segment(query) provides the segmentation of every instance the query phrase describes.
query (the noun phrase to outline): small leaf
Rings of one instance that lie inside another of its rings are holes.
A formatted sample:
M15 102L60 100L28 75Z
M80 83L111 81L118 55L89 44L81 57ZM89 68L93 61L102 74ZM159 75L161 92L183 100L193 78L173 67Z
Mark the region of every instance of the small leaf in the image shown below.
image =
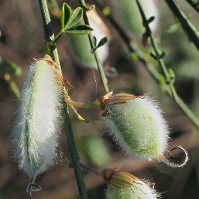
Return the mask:
M85 25L76 25L78 26L74 26L69 29L66 30L66 33L74 34L83 35L89 34L90 31L93 31L93 28L89 27L91 26Z
M162 53L159 57L159 59L161 59L165 57L166 56L166 52L162 52Z
M67 25L64 27L65 31L69 29L71 29L71 27L75 26L81 19L83 15L83 9L79 7L77 8L76 8L71 17Z
M186 20L191 20L193 16L194 15L190 14L189 15L188 14L186 18L188 19Z
M93 37L93 41L96 48L97 43L97 39L94 35Z
M7 62L7 63L9 67L13 70L16 76L20 76L22 73L21 67L17 66L14 62L10 61Z
M37 53L40 53L47 50L47 47L44 48L38 51L40 52Z
M168 70L171 80L172 85L175 81L175 75L174 71L170 68Z
M61 25L63 30L64 28L67 24L69 21L71 17L71 10L67 3L63 3L61 10Z
M154 52L151 52L150 54L152 58L155 58L153 59L157 60L157 57Z
M179 26L177 23L172 25L167 29L167 33L172 33L176 31L177 31L177 30Z
M152 22L152 20L153 22L155 18L156 17L152 16L147 20L148 24Z
M108 40L108 36L106 36L102 38L99 42L97 46L97 48L98 48L104 45Z
M144 27L145 27L155 19L155 18L156 17L152 16L144 23Z

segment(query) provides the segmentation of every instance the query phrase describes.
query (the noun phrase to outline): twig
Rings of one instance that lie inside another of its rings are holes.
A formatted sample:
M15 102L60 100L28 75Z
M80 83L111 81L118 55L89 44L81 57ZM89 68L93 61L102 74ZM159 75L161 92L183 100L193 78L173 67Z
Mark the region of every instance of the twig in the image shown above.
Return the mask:
M83 199L88 199L88 198L84 182L82 175L81 169L79 165L79 161L78 156L75 145L73 133L70 120L68 113L68 108L66 103L63 103L62 109L63 123L64 128L66 133L67 141L72 161L77 183L80 196ZM44 23L44 27L46 38L46 42L50 42L54 39L54 35L52 29L51 21L47 4L46 0L39 0L41 10ZM61 72L61 68L57 51L56 44L55 44L51 47L50 48L50 52L52 52L52 56L55 61L57 65L57 69Z
M98 55L96 51L94 51L95 47L93 40L93 36L92 33L89 33L88 36L91 47L91 52L93 52L98 68L101 78L104 88L107 93L109 92L109 89L107 83L107 79L104 73L102 65L99 59ZM86 25L89 25L89 23L86 13L86 11L84 10L83 17ZM83 0L79 0L80 4L80 6L84 9L86 4L85 5L85 1Z
M140 62L146 67L148 71L151 75L156 81L156 82L160 84L160 78L161 74L149 63L145 61L143 52L136 48L134 44L132 42L130 38L127 34L120 26L115 20L112 16L111 13L107 13L107 15L106 15L109 20L118 32L131 53L136 53ZM185 114L195 126L199 129L199 121L197 117L194 114L180 98L181 97L177 96L177 101L175 101L176 103L179 107ZM94 0L101 9L102 10L106 9L106 7L101 0ZM170 88L167 87L166 90L169 95L173 98ZM166 79L165 82L166 84Z
M197 0L185 0L196 10L199 14L199 1Z
M195 27L193 25L186 17L184 13L179 9L173 1L174 0L165 0L171 10L176 17L177 17L181 24L184 30L184 31L188 36L191 42L192 41L194 43L198 50L199 50L199 33Z

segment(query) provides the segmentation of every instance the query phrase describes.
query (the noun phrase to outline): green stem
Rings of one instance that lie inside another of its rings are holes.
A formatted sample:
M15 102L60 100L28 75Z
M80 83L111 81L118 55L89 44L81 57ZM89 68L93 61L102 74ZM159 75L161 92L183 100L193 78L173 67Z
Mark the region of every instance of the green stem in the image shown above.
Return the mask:
M55 45L56 41L61 37L64 32L64 30L61 30L54 38L51 43L53 45Z
M109 89L107 83L107 79L104 73L103 68L98 56L97 52L95 51L94 50L95 48L95 46L93 40L93 36L91 32L88 35L89 40L91 47L91 51L92 53L94 51L94 55L97 65L101 78L104 88L107 93L109 92ZM89 22L85 11L84 9L83 17L86 25L89 25ZM85 8L85 4L86 5L84 0L79 0L80 4L81 7L84 8Z
M160 57L162 53L155 41L154 37L150 28L149 23L147 23L147 19L143 9L139 1L140 0L136 0L141 16L142 16L143 24L146 24L146 31L151 40L151 43L156 55L156 57L166 79L166 84L168 84L170 88L173 99L176 101L178 100L177 94L174 87L169 74L162 58L160 58Z
M42 16L43 17L44 27L45 35L46 45L51 42L53 41L54 37L54 33L53 33L51 21L49 12L46 0L39 0ZM50 46L50 52L47 52L47 54L50 54L53 59L56 63L56 67L61 73L61 68L58 54L55 42L54 45Z
M194 43L198 50L199 50L199 33L195 27L193 25L186 17L184 13L179 9L173 1L174 0L165 0L171 10L176 17L177 17L181 24L184 30L188 36L191 42L192 41Z
M92 173L96 175L99 175L99 171L90 167L86 165L81 162L79 162L80 167L82 168L88 172Z
M169 85L170 81L170 77L168 73L167 69L164 63L162 58L160 58L160 56L162 53L158 46L157 45L154 38L148 23L147 22L147 20L145 14L139 1L140 0L136 0L137 4L141 14L143 22L143 24L148 24L146 26L146 30L148 35L151 39L151 43L154 50L155 51L158 62L161 67L162 70L166 78L166 81Z
M143 52L136 48L136 47L132 42L130 38L124 30L115 20L112 16L111 13L106 14L106 15L109 20L118 32L121 37L126 45L130 53L136 53L140 62L143 64L151 75L156 81L156 82L160 84L160 82L159 78L161 75L151 64L145 61ZM176 103L179 107L185 114L195 126L199 129L199 120L187 106L179 97L174 90L176 90L172 86L170 90L167 86L166 92L173 98L173 94L174 95L176 100L175 101ZM101 9L102 10L106 9L106 7L101 0L94 0L96 3ZM173 90L172 92L170 91Z
M199 1L197 0L198 1L194 0L196 1L192 0L186 0L199 14Z
M88 109L92 108L99 107L99 103L98 99L93 103L92 104L88 104L74 101L70 99L67 99L65 96L65 102L70 105L74 106Z
M84 199L88 199L88 198L82 174L81 169L79 165L79 160L75 144L74 139L73 133L70 120L68 113L68 108L66 103L63 103L62 109L63 123L64 129L66 133L67 140L69 151L72 161L76 178L79 192L81 198ZM47 1L45 0L39 0L41 10L44 23L44 28L46 36L46 42L51 42L54 38L54 34L53 34L51 21L48 8L47 5ZM53 60L55 60L57 64L57 68L61 73L61 68L57 51L56 46L56 44L54 44L51 49Z

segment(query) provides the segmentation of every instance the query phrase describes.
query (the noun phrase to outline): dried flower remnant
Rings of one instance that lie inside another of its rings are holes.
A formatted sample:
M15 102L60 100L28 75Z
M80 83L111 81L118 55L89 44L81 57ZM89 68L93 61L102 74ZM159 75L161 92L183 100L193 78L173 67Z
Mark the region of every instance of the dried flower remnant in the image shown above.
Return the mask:
M54 164L56 156L57 140L60 129L60 109L62 96L63 80L62 76L55 67L55 62L53 62L50 56L47 55L42 59L35 60L30 66L21 94L21 103L17 113L17 115L11 137L11 145L13 149L14 159L18 162L19 166L30 178L29 191L34 187L40 188L34 182L35 178L44 171Z
M177 164L171 163L165 159L163 154L166 150L168 146L169 135L168 127L167 123L163 117L162 111L157 103L148 96L146 95L137 96L129 94L123 93L114 95L111 91L105 95L105 96L98 98L100 106L103 111L102 116L107 116L108 120L107 124L109 129L109 133L111 134L113 138L119 145L124 153L128 155L135 155L142 159L159 159L163 161L167 164L174 167L178 167L182 166L187 162L188 158L187 152L180 146L176 147L184 152L185 156L184 160L182 164Z
M160 194L157 193L154 189L154 183L144 180L142 180L131 174L127 172L122 171L118 171L118 167L114 169L104 169L102 172L102 176L104 179L108 184L108 188L106 194L106 198L109 199L139 199L137 198L144 199L155 199L159 198Z

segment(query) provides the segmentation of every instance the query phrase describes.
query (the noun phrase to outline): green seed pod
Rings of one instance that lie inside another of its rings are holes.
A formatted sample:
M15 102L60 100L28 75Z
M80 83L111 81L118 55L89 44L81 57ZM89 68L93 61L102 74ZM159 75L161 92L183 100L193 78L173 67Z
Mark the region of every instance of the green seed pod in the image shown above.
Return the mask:
M167 148L169 137L168 126L162 115L162 111L157 103L148 96L136 96L129 94L122 93L112 96L112 91L99 99L101 108L104 112L101 116L107 116L109 132L113 138L119 145L122 151L128 155L132 156L134 155L142 159L160 159L172 166L183 166L188 159L187 153L181 146L177 147L183 150L186 156L183 164L179 165L169 163L164 157L164 153Z
M155 199L159 198L160 194L157 193L154 189L154 184L148 181L144 180L142 180L127 172L122 172L118 171L118 167L114 169L104 169L102 172L102 176L104 179L108 184L108 188L106 194L106 198L109 199L138 199L136 198L145 199Z
M14 154L14 159L18 162L20 169L27 173L30 178L30 184L29 189L31 190L31 185L39 187L33 183L35 179L40 173L45 171L54 164L56 156L56 149L58 145L57 141L61 125L60 121L61 119L60 110L62 95L63 81L63 77L55 67L55 65L50 56L46 55L43 59L38 59L31 65L25 81L21 95L21 103L17 112L17 116L11 137L11 144Z

